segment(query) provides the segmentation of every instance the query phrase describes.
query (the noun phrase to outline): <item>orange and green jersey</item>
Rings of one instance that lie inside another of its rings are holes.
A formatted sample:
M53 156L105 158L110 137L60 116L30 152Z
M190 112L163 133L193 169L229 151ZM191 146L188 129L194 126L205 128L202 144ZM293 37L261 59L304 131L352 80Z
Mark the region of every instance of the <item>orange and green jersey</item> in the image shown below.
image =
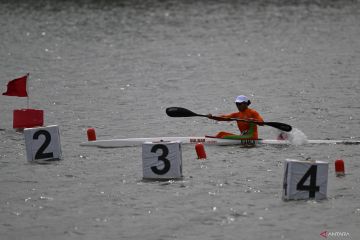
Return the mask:
M241 133L241 138L254 139L258 139L258 131L257 124L246 122L241 121L237 121L237 125ZM235 112L230 114L222 115L221 116L221 117L230 118L237 118L247 120L255 121L259 122L263 122L263 119L258 112L250 108L247 108L247 109L241 112ZM223 136L221 137L228 138L236 138L237 135L234 136L230 135L228 136Z

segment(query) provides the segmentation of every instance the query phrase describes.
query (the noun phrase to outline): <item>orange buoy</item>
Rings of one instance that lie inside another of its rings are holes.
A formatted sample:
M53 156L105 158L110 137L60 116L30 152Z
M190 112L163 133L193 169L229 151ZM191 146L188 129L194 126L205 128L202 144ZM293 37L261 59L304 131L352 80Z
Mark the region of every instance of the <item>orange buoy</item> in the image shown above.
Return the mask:
M88 130L87 128L87 133L88 141L94 141L96 140L96 136L95 129L93 128L89 128Z
M345 171L344 162L342 159L339 159L335 161L335 168L336 176L343 176L345 175Z
M204 146L202 143L197 143L195 146L196 154L197 152L198 159L206 159L206 154Z

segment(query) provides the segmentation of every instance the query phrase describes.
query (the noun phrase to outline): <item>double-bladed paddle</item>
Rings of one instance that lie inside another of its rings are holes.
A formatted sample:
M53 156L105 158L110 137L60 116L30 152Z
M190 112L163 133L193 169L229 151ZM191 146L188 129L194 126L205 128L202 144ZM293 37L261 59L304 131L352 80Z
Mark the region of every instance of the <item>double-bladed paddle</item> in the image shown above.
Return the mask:
M166 109L166 114L171 117L193 117L197 116L202 117L208 117L208 115L198 114L191 111L187 109L180 107L170 107ZM289 132L293 129L292 128L291 126L287 124L278 122L260 122L243 119L233 118L222 118L225 120L234 121L240 121L258 124L259 125L265 125L273 127L278 129L282 131ZM223 117L215 117L217 118L221 118Z

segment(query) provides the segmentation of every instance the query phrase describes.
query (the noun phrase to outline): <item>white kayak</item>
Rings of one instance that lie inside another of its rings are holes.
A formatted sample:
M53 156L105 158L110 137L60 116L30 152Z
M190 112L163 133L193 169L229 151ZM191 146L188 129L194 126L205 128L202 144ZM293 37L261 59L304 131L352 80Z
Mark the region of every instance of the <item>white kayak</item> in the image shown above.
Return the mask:
M202 143L206 145L248 145L261 144L284 145L291 145L292 143L287 140L264 139L254 140L248 140L226 139L210 137L155 137L153 138L133 138L117 139L101 140L89 141L81 143L80 146L90 146L104 148L114 148L125 147L140 146L146 142L160 142L158 143L174 141L179 142L183 144L191 144ZM305 144L360 144L360 140L307 140Z

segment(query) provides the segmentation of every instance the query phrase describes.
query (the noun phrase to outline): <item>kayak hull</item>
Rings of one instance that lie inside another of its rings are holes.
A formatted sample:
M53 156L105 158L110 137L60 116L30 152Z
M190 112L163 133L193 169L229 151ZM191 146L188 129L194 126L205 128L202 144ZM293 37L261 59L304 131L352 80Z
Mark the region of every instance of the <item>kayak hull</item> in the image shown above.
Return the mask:
M127 147L140 146L146 142L154 142L163 143L173 141L179 142L183 144L193 144L202 143L205 145L254 145L259 144L282 145L291 145L292 143L287 140L264 139L254 140L245 140L229 139L225 139L210 137L156 137L154 138L133 138L117 139L101 140L89 141L81 143L80 146L84 146L106 148L112 148ZM360 141L356 140L307 140L305 144L360 144Z

